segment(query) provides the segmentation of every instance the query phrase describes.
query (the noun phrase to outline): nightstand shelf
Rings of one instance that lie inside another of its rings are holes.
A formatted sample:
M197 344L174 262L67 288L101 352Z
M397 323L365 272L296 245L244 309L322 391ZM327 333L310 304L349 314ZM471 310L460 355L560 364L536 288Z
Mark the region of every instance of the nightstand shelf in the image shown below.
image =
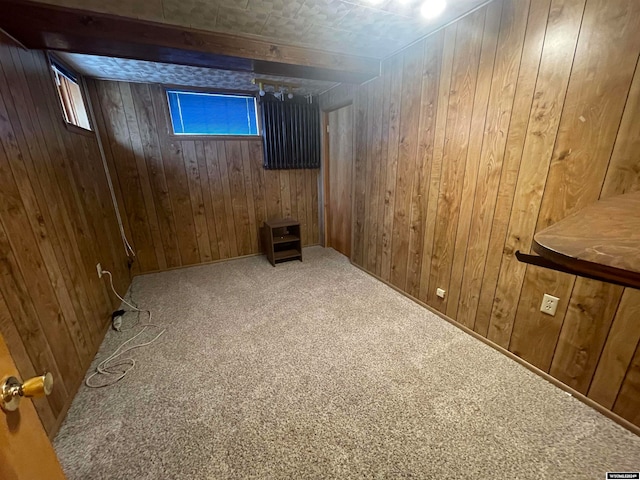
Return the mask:
M298 236L289 234L281 237L274 237L273 242L275 244L287 243L300 241L300 239Z

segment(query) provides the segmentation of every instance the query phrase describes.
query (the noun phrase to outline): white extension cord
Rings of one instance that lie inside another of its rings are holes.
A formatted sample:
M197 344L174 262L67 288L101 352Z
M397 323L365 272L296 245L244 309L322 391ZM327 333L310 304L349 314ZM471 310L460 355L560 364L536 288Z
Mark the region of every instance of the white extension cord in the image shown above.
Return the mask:
M138 326L143 327L141 331L123 343L108 357L98 364L94 372L85 379L85 386L92 388L100 388L113 385L124 378L136 365L135 359L131 358L120 359L115 363L111 363L116 359L126 353L138 348L150 345L160 338L166 331L159 326L151 323L152 314L150 310L142 310L131 304L118 294L114 287L112 273L106 270L102 270L102 274L108 275L111 288L114 293L122 302L133 310L139 313L147 313L149 316L147 324L140 324L138 315L138 322L132 326L126 329L121 329L121 331L128 331ZM125 347L145 332L150 327L162 330L153 339L147 342L130 346L126 348ZM90 383L91 379L99 375L116 376L116 378L104 384L96 385Z

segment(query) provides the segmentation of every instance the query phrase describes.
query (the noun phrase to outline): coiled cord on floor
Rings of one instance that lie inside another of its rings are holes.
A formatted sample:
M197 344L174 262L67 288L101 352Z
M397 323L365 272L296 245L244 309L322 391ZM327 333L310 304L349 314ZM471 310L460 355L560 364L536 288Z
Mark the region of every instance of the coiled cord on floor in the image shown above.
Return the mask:
M115 363L112 362L126 353L138 348L150 345L160 338L166 331L158 325L151 323L152 315L151 310L142 310L130 303L117 293L114 287L112 273L106 270L102 270L102 274L108 275L111 288L115 295L126 305L138 313L147 313L149 317L147 323L141 324L138 322L126 330L130 330L138 326L143 327L141 331L123 343L108 357L97 365L95 371L85 379L85 385L90 388L100 388L113 385L124 378L136 365L135 359L131 358L122 358ZM127 346L144 333L149 328L156 328L162 330L151 340L144 343ZM95 377L100 375L112 376L117 375L113 380L103 384L92 384L91 380Z

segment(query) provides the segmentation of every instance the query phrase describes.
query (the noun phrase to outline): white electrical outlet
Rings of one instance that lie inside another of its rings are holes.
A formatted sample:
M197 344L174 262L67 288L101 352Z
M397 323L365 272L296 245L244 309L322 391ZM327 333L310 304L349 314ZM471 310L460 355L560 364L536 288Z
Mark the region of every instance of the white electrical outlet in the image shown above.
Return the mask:
M444 299L445 295L445 290L440 288L437 288L436 293L437 297Z
M540 309L540 311L551 316L555 316L559 299L559 298L552 296L548 294L544 294L542 303Z
M96 266L97 274L98 274L98 278L102 278L102 268L100 263L99 262Z

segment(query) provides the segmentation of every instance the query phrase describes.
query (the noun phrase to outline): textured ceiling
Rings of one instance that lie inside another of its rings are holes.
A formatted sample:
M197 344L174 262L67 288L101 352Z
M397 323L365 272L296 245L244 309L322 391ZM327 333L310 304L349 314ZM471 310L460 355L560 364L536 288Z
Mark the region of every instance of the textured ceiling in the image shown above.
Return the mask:
M201 87L209 87L215 89L241 91L258 91L258 86L251 83L255 75L249 72L230 71L179 65L79 54L56 52L57 56L79 73L93 78L134 82L155 83ZM318 94L332 87L336 83L320 81L260 75L261 79L271 80L275 83L284 83L298 86L292 91L298 95ZM268 91L273 89L272 85L264 89Z
M203 30L244 35L282 44L310 47L322 50L379 58L383 58L488 1L486 0L448 0L446 10L437 19L425 20L419 15L419 7L424 0L384 0L374 6L365 0L137 0L38 0L45 3L147 20Z
M365 0L144 0L39 0L44 3L105 13L209 31L238 34L278 43L378 58L385 57L486 2L486 0L449 0L445 12L435 20L426 21L417 13L422 0L384 0L375 6ZM251 82L255 75L248 73L87 55L58 53L75 69L86 76L103 79L207 87L220 89L257 91L258 87ZM332 87L335 83L308 80L260 76L300 86L295 92L303 95L320 93Z

